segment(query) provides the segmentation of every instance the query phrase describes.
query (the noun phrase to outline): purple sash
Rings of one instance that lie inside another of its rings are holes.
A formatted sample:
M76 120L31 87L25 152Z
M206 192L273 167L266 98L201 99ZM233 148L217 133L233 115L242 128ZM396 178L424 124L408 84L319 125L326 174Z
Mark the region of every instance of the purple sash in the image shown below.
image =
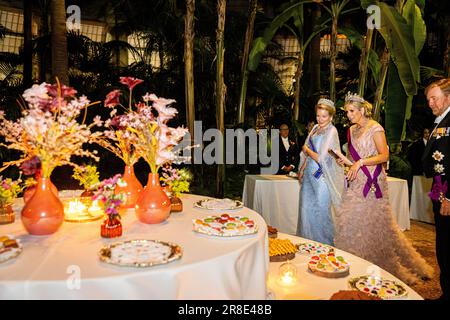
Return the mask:
M378 177L382 171L382 165L378 164L375 169L374 173L372 177L369 171L365 165L360 168L367 177L367 181L364 187L363 192L364 197L367 197L369 190L375 191L376 198L382 198L382 194L381 189L378 183ZM361 158L353 146L351 140L350 127L347 133L348 144L348 148L352 158L356 161L360 160Z
M440 174L439 176L434 176L433 179L434 181L432 189L428 194L431 200L435 201L435 202L439 201L443 198L444 198L447 191L448 186L446 180L443 184L442 182Z

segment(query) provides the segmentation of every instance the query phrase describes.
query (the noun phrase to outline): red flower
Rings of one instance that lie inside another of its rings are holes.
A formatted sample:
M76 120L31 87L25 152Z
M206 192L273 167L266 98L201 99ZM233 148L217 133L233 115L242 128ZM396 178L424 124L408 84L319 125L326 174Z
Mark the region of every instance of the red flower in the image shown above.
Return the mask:
M120 98L121 94L120 90L114 90L109 93L108 93L104 102L104 105L109 108L112 108L117 105L120 104Z
M25 161L21 164L21 168L24 174L27 175L35 175L40 173L41 167L41 163L40 159L36 156L33 157Z
M67 85L61 85L61 97L64 98L70 97L74 97L77 92L74 88L66 86ZM51 85L50 84L46 86L48 91L48 94L54 97L58 97L58 86L57 84Z
M120 77L120 82L125 85L128 86L129 90L131 90L137 85L145 81L143 81L143 80L131 77Z

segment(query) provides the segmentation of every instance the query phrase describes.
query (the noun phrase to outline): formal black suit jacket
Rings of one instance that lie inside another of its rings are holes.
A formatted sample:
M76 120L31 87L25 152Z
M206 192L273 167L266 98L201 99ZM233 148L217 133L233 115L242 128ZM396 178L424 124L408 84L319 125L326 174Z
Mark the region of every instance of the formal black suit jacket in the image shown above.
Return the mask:
M422 159L425 149L425 145L423 141L423 138L421 138L410 145L408 152L408 161L410 162L412 169L412 175L423 175L424 171L423 170L423 164Z
M422 158L424 171L425 174L428 178L440 175L442 176L442 182L450 180L450 111L432 133L426 147ZM450 199L450 182L447 182L449 186L445 196ZM439 159L439 153L445 156L441 159Z
M281 137L279 137L279 169L277 174L286 174L286 172L280 169L284 166L288 167L287 166L291 165L295 166L296 170L297 168L299 161L299 155L300 151L296 142L292 140L289 139L289 150L286 150L282 141Z

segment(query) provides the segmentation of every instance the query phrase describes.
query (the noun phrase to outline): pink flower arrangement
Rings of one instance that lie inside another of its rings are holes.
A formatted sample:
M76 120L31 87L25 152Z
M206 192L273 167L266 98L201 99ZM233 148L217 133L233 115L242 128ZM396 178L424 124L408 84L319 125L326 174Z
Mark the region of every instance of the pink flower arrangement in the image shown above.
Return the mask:
M0 171L11 165L19 166L24 162L29 160L37 163L36 156L39 161L42 176L46 178L50 176L55 167L68 164L74 166L78 166L70 160L73 155L90 157L97 161L96 151L83 150L83 145L94 141L103 133L99 132L91 132L92 127L98 126L101 122L98 116L93 123L86 125L83 120L80 124L77 120L83 110L92 105L86 96L76 97L76 90L58 83L53 85L45 83L39 85L35 84L24 92L23 97L29 107L24 107L21 118L16 121L7 120L0 112L0 135L5 136L5 142L2 146L20 151L24 154L19 159L5 163ZM36 163L29 164L32 168Z
M120 82L128 87L130 94L130 101L127 109L120 102L120 98L121 94L119 90L114 90L107 95L104 103L105 107L112 108L110 115L111 119L106 120L104 124L107 129L104 133L104 137L98 143L102 146L115 154L120 158L128 165L133 165L141 156L150 166L152 173L156 173L162 164L172 161L176 158L176 154L172 151L173 147L177 145L188 131L187 129L181 127L175 128L171 128L166 123L175 116L178 111L170 106L176 100L162 98L158 97L154 94L147 93L142 97L143 101L137 103L133 109L131 102L132 91L135 86L143 82L143 80L129 77L121 77ZM118 115L118 111L115 107L121 107L126 113Z
M162 98L157 97L155 94L146 94L143 98L145 103L140 105L138 112L133 115L134 119L133 123L126 129L135 136L136 141L135 145L136 151L149 165L152 173L157 173L159 168L164 164L175 160L177 156L173 149L182 139L189 130L182 127L172 128L167 125L168 120L172 119L178 112L175 108L168 106L176 101L175 100ZM156 110L157 116L153 115Z
M120 82L128 87L129 91L130 99L128 108L122 105L120 99L122 92L117 89L108 93L104 101L104 106L111 109L110 118L104 122L104 127L107 129L103 132L103 136L98 139L97 143L114 154L125 162L126 165L132 166L141 158L136 154L134 145L136 141L135 137L126 129L133 124L134 119L133 115L135 112L132 107L132 89L137 85L143 82L143 80L130 77L120 77ZM123 110L124 114L118 114L119 109Z
M106 214L112 218L116 217L120 218L119 209L120 205L123 201L123 193L115 194L114 190L115 190L117 184L121 183L121 175L117 173L114 177L101 181L96 192L92 198L92 200L100 200L104 205L104 209Z

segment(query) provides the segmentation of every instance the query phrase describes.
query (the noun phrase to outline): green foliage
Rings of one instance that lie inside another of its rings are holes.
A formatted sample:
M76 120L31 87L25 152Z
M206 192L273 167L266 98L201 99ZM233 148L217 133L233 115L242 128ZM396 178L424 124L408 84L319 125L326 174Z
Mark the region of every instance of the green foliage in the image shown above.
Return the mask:
M418 5L416 5L414 0L407 0L403 9L402 15L406 19L407 23L410 28L414 38L415 52L417 56L418 56L422 49L424 45L427 36L425 23L423 19L421 11Z
M381 2L377 2L381 10L381 25L379 31L383 37L391 55L392 59L397 67L400 78L407 95L413 95L417 94L417 84L420 78L420 64L416 49L415 40L411 28L406 21L395 8Z
M80 185L86 190L91 190L95 189L98 184L100 183L99 178L99 172L97 171L97 167L93 165L89 165L85 166L78 166L74 168L74 172L72 176L74 179L78 180Z
M0 178L0 206L11 205L16 197L21 192L23 188L21 185L21 179L14 181L10 178L8 178L4 179L1 175Z

